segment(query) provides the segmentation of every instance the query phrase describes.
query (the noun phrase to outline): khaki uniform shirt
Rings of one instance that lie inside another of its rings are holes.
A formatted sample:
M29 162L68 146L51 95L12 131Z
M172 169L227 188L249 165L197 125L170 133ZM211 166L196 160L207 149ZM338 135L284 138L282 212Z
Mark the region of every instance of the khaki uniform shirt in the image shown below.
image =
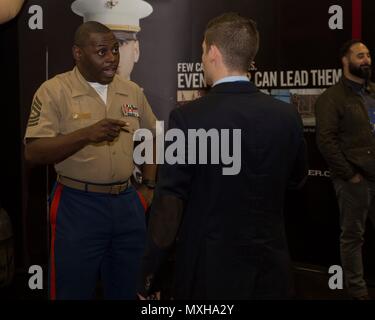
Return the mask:
M58 75L42 84L35 94L33 102L25 138L38 138L55 137L60 134L64 135L93 124L105 118L117 119L130 123L130 134L122 130L119 136L112 142L105 142L88 145L62 162L55 164L56 172L63 176L91 183L111 183L125 181L130 177L134 168L133 159L133 132L140 128L149 129L155 137L156 118L140 87L131 81L124 80L116 75L114 79L108 86L107 106L97 93L87 82L75 66L72 71Z

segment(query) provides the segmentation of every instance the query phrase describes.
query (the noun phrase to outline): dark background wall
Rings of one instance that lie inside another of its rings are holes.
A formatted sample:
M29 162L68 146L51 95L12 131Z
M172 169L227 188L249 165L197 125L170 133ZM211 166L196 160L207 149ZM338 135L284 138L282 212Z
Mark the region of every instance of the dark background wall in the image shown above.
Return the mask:
M17 266L23 266L23 246L22 242L23 234L22 208L21 157L21 143L22 139L20 118L21 114L20 110L19 65L18 34L17 21L14 20L0 26L0 50L1 72L1 96L0 109L1 114L0 135L1 139L0 174L0 201L2 205L8 213L14 225L13 231L16 242L16 262Z

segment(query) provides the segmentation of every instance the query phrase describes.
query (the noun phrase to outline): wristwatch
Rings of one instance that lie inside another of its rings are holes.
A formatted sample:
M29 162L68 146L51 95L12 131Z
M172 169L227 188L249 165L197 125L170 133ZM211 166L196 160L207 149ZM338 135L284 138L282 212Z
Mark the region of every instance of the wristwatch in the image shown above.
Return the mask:
M155 189L156 185L156 184L154 180L143 179L142 182L142 184L149 188L150 189Z

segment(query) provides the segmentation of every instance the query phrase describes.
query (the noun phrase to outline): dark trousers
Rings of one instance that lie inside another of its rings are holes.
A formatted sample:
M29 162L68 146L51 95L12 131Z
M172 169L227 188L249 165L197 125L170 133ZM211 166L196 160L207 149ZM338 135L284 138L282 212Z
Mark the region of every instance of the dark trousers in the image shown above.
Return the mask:
M342 265L344 273L345 284L349 294L354 297L364 296L368 294L367 287L364 279L362 250L367 217L369 217L374 227L375 225L375 203L374 199L375 193L375 183L370 181L364 180L359 183L355 184L339 179L333 180L340 211L340 226L341 230L340 243L340 252Z
M93 299L97 281L100 275L103 286L105 299L136 299L136 282L140 268L140 263L144 248L146 231L144 210L134 188L130 187L118 195L105 194L80 191L58 184L55 189L51 206L51 246L49 276L50 299Z

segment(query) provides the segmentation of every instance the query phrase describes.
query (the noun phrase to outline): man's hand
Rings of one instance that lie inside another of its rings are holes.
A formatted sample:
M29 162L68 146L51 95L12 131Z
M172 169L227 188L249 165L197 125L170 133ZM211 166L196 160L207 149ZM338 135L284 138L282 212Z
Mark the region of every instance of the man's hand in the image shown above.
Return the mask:
M129 131L127 128L130 124L120 120L108 119L104 119L88 127L81 129L83 134L87 139L91 143L99 143L105 141L111 142L119 136L121 130Z
M138 293L137 292L138 299L141 300L147 300L147 299Z
M360 183L364 179L362 175L361 174L357 174L353 176L349 181L351 183L355 184Z

